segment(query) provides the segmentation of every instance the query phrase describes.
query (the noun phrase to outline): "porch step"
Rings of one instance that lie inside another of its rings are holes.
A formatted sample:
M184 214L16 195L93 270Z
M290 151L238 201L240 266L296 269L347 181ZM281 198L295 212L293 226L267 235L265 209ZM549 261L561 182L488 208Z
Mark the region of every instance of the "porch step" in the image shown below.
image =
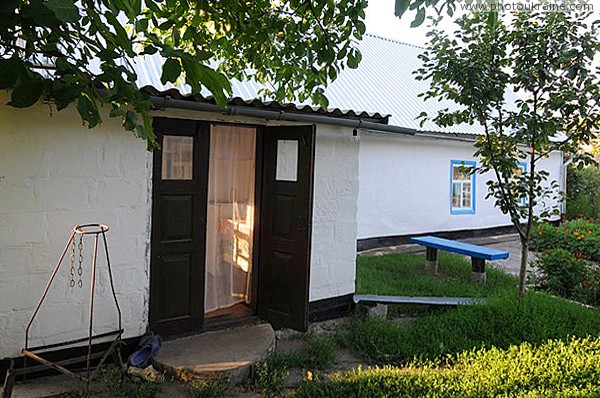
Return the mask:
M194 376L202 378L222 377L228 379L232 385L238 384L244 380L250 373L252 365L264 358L275 346L275 334L271 325L266 323L205 333L164 342L158 354L154 359L156 366L175 375L185 379L186 371Z

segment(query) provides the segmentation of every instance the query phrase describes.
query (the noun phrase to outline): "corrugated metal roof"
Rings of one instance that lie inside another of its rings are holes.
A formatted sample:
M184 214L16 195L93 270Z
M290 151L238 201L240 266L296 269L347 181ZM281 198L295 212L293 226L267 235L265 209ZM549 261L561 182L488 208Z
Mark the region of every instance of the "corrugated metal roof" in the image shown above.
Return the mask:
M428 81L417 81L413 73L422 64L418 57L424 50L420 47L373 35L367 33L358 45L362 55L362 61L357 69L345 69L339 75L326 89L325 94L329 100L330 107L327 111L314 108L307 108L308 104L279 104L262 97L259 93L264 86L254 81L232 81L233 96L232 100L254 106L264 106L281 109L286 107L293 111L327 113L342 116L380 118L390 115L388 124L427 132L474 134L482 134L481 125L463 125L441 128L429 120L422 128L416 119L422 111L434 117L440 109L457 109L457 105L450 101L424 100L418 96L429 88ZM148 56L138 60L134 64L139 78L138 83L139 87L151 86L159 93L173 95L189 96L191 87L182 84L174 85L164 85L160 82L162 59L156 56ZM210 100L210 93L204 88L197 99Z
M377 112L368 112L364 111L360 112L352 110L343 110L336 108L325 109L318 107L307 105L298 105L290 103L281 104L275 101L262 100L255 98L249 99L245 99L241 97L234 97L228 100L229 105L250 107L295 113L303 113L318 114L349 119L360 119L377 123L388 124L390 115L383 115ZM184 99L211 103L215 103L214 98L209 95L200 95L182 94L180 89L174 87L169 89L160 91L150 85L146 85L140 89L153 96L165 97L167 96L174 99Z

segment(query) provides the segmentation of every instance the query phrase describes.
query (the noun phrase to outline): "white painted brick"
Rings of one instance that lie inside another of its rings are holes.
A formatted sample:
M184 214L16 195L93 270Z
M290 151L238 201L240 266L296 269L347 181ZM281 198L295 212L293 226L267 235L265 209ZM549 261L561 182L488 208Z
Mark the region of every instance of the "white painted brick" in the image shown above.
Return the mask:
M88 199L89 185L87 179L68 177L53 177L53 178L37 181L35 189L35 196L38 203L36 207L38 211L47 211L64 210L68 211L90 209L90 203Z
M46 214L42 213L28 213L27 215L11 214L0 215L0 243L2 247L7 246L12 246L36 243L47 243L48 223Z
M29 178L10 177L0 178L0 214L9 214L21 212L34 211L38 209L38 202L34 190L35 184L33 179Z
M311 265L309 299L314 301L354 292L354 260L356 253L356 202L358 194L358 140L352 139L351 129L338 128L329 126L317 126L316 148ZM336 228L337 223L343 223L343 229Z
M73 227L77 223L101 222L111 225L111 230L107 235L115 268L124 267L126 281L138 281L121 299L137 311L123 318L127 336L134 336L147 327L148 262L147 251L149 206L148 185L151 170L144 142L123 131L118 121L107 118L101 127L91 130L83 127L75 110L71 108L48 117L48 106L38 105L22 110L0 106L0 227L0 357L18 355L23 343L23 331ZM44 318L36 330L39 343L45 343L80 337L86 333L76 326L87 320L91 243L86 245L84 268L84 289L69 289L69 257L63 265L40 313ZM110 304L110 291L107 276L99 260L98 289L98 331L103 328L114 312Z
M450 163L451 159L464 160L471 160L475 150L471 143L443 141L420 138L408 138L395 135L369 134L361 134L360 141L359 167L360 187L358 198L358 238L364 238L412 234L446 230L478 229L506 225L510 225L510 220L497 209L492 200L484 200L487 192L486 182L492 174L477 175L476 215L450 215ZM540 165L551 173L551 179L558 179L560 175L561 155L554 152L549 159L544 159Z

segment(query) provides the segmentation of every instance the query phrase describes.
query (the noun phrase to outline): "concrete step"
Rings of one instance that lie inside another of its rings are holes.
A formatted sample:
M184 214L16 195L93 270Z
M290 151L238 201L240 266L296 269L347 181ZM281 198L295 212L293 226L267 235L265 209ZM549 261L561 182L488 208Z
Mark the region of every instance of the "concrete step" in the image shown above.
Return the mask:
M275 333L270 324L264 324L254 325L199 334L164 342L158 354L154 360L156 367L166 371L184 379L189 378L189 375L201 378L219 378L228 379L232 385L238 384L250 375L251 369L254 364L264 358L275 346Z

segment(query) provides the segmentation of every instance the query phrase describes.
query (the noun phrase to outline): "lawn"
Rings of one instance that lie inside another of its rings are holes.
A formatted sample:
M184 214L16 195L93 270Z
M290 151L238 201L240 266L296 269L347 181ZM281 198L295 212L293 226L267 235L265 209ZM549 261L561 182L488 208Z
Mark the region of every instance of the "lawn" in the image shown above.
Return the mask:
M517 278L487 265L487 284L476 284L471 282L471 266L468 260L461 256L440 252L438 255L439 275L435 277L426 272L424 266L425 260L423 255L415 254L390 254L378 256L359 256L357 261L356 292L363 294L418 296L475 297L487 297L491 295L499 295L509 292L515 291L518 284Z
M446 254L439 255L439 275L433 277L424 272L424 256L412 254L392 254L376 257L360 257L357 266L357 292L390 295L487 297L487 303L459 307L453 310L435 311L408 323L392 319L354 319L349 343L354 353L376 367L337 374L304 383L294 394L301 397L412 397L416 396L439 397L544 397L551 396L600 397L600 310L588 307L544 293L528 292L522 301L517 299L517 279L488 266L488 284L479 286L470 281L471 264L465 257Z

